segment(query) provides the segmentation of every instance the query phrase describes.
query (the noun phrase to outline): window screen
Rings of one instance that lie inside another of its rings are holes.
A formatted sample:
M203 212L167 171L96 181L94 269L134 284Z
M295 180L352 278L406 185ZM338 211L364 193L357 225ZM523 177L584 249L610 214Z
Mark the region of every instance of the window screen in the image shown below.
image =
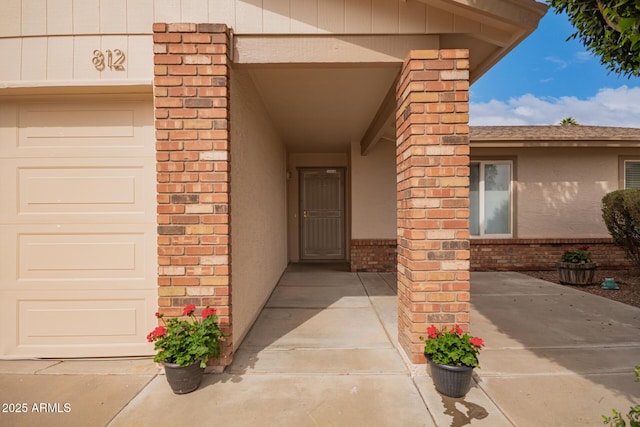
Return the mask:
M625 188L640 188L640 161L625 161Z

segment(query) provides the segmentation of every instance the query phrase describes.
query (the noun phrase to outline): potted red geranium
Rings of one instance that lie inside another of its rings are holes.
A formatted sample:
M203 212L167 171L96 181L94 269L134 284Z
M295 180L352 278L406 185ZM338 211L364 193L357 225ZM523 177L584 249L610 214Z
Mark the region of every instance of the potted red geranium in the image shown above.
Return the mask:
M218 325L218 319L215 309L208 306L201 311L200 318L195 316L196 307L193 303L183 308L183 318L171 318L165 321L163 314L156 313L156 315L163 323L148 334L147 341L155 343L154 348L157 352L153 360L164 365L167 379L173 391L177 394L189 393L199 387L208 359L218 357L220 352L219 342L224 336Z
M480 350L485 345L481 338L471 336L463 331L459 325L455 325L448 330L444 328L440 330L432 324L427 330L427 338L420 337L425 343L424 353L429 363L431 374L436 390L449 397L462 397L470 390L472 373L474 368L479 366L478 357Z

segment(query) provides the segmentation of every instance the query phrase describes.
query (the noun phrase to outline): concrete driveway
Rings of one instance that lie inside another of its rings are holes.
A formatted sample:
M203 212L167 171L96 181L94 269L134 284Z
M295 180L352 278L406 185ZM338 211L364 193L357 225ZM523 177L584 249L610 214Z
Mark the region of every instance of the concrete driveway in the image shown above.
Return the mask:
M640 404L640 383L634 381L633 367L640 364L640 309L578 290L515 273L472 273L472 313L471 320L473 332L485 338L487 346L481 355L481 366L478 385L516 426L573 426L602 425L601 415L610 415L613 408L626 413L632 404Z
M481 368L475 371L476 383L464 399L450 399L437 394L423 365L411 365L397 347L397 309L394 274L348 273L342 266L294 265L289 267L254 326L238 350L233 363L223 374L207 374L199 390L186 395L173 395L161 371L149 359L73 361L0 361L0 400L7 410L0 413L0 426L71 426L75 425L144 426L218 425L337 426L602 426L601 414L610 414L612 408L626 412L630 405L640 403L640 383L634 383L633 366L640 364L640 309L515 273L472 273L472 333L483 338L487 344L480 357ZM27 403L27 413L16 413L17 404Z

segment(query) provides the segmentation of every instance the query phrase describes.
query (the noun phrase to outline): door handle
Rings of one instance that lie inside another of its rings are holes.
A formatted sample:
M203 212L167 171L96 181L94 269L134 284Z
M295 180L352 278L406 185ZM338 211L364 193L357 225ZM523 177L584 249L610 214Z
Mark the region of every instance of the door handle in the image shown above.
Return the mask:
M308 214L307 210L303 210L303 217L306 218L307 218Z

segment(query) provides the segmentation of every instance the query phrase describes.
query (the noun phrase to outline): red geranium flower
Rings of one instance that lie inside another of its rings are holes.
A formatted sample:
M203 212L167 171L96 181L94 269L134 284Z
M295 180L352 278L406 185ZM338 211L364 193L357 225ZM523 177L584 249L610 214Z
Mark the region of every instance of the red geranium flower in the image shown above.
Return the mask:
M162 326L157 326L154 330L147 335L147 338L148 342L152 342L157 338L161 337L165 335L167 331L166 327Z
M194 304L189 304L185 306L183 310L183 315L188 316L192 314L195 311L196 307Z
M459 325L456 324L455 327L455 332L456 334L462 336L464 332Z
M482 339L477 337L474 337L469 340L469 342L474 346L479 348L484 346L484 343Z
M216 310L213 308L207 307L202 311L201 315L202 319L205 319L211 316L216 314Z
M431 326L427 328L427 333L429 338L436 338L438 335L438 329L433 325L431 325Z

